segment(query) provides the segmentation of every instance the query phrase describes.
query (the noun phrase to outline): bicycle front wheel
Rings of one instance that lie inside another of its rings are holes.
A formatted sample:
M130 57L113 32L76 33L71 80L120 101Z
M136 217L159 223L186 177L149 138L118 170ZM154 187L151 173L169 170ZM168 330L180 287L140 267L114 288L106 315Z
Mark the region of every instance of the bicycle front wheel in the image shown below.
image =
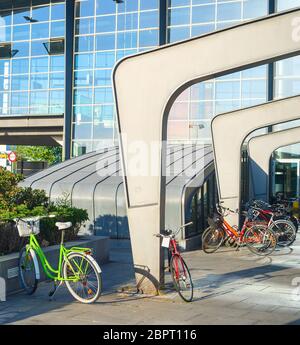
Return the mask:
M23 287L28 295L32 295L36 290L38 285L38 280L36 277L36 270L35 266L34 259L32 256L31 252L26 250L26 247L23 247L20 252L19 259L19 275L22 287Z
M171 259L170 265L172 278L174 286L180 297L186 302L191 302L193 299L193 284L189 269L188 268L185 262L182 257L178 255L174 255Z
M266 256L271 254L275 250L277 243L277 238L273 231L269 229L266 225L256 224L252 226L245 232L243 240L249 250L255 254L261 256Z
M67 287L69 291L75 299L82 303L88 304L96 301L100 297L102 288L102 280L100 267L98 265L94 260L87 255L79 253L72 253L67 256L67 259L64 260L62 270L64 279Z

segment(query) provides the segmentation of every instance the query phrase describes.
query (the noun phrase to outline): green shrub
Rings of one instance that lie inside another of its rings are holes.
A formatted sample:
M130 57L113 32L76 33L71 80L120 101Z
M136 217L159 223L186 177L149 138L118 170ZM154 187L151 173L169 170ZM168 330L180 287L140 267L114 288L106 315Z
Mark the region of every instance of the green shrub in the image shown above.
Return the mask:
M67 195L65 195L55 203L50 202L44 191L30 188L19 187L17 183L23 179L20 175L15 175L0 167L0 255L2 255L17 251L23 246L27 239L19 237L14 219L38 216L46 216L50 214L54 214L56 218L42 218L40 224L40 233L38 236L39 241L44 245L52 245L60 243L61 232L57 231L55 224L57 221L66 222L70 221L74 226L66 231L65 241L75 240L81 227L88 218L87 210L80 209L72 206Z

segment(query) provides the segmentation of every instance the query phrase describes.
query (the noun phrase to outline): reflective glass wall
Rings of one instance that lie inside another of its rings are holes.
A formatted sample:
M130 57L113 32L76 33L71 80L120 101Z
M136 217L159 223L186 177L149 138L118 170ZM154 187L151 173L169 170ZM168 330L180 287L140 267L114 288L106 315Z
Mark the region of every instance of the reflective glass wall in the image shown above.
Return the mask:
M65 18L64 1L50 0L21 0L7 1L0 1L0 116L14 115L37 114L43 115L64 113L64 54Z
M267 65L232 74L195 85L183 92L174 104L169 116L168 131L168 138L180 140L197 140L198 142L211 143L210 123L212 118L217 114L262 103L267 100ZM237 24L243 21L267 15L269 0L247 0L231 1L209 0L168 0L168 41L172 42L203 34Z
M75 46L74 97L73 122L73 154L77 155L113 143L117 136L111 78L112 68L116 61L126 56L155 47L159 44L159 0L126 0L119 3L112 0L82 0L76 1Z

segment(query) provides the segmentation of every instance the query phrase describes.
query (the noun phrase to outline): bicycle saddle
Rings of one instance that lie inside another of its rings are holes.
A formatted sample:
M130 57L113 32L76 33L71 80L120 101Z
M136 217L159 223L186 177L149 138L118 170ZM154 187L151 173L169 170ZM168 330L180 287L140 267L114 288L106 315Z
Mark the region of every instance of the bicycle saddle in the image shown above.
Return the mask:
M68 229L72 227L72 223L70 222L56 222L55 224L59 231L60 230L64 230Z

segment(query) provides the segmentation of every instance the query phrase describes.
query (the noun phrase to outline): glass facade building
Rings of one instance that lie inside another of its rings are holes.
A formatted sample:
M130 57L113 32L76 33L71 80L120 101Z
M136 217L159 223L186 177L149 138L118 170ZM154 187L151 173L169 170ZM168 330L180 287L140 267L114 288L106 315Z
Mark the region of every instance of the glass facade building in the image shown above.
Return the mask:
M300 5L300 0L86 0L2 0L0 4L0 116L41 115L59 115L65 113L69 124L67 139L71 155L76 156L117 142L118 137L111 81L112 68L117 61L126 56L154 48L162 44L174 42L207 33L251 19L295 7ZM271 66L267 65L224 76L195 85L184 91L175 102L170 113L168 127L168 140L187 141L211 142L210 121L216 114L261 103L271 99L294 95L300 93L300 56L281 61ZM69 95L70 107L65 101ZM283 127L276 125L275 130ZM66 5L68 14L65 18ZM72 68L68 73L69 63Z

